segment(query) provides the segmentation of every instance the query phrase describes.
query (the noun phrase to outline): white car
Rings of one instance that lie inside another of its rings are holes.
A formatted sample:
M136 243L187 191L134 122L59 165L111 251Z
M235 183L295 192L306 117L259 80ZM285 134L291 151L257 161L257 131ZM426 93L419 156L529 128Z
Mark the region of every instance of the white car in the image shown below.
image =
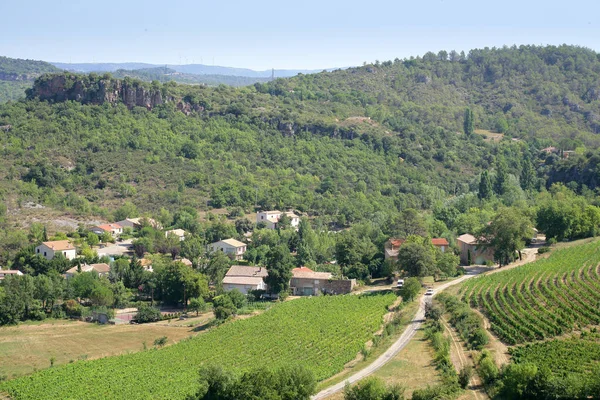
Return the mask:
M428 288L425 294L426 295L432 295L434 294L434 290L432 288Z
M397 282L397 288L402 288L404 284L404 279L399 279Z

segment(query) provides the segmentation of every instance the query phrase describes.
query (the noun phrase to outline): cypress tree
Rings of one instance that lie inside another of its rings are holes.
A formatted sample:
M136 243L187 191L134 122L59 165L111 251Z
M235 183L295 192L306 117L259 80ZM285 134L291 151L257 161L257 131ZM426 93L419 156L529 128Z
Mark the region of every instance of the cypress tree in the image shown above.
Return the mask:
M532 189L534 185L535 171L530 158L527 154L524 159L523 165L521 170L520 181L520 185L523 190L528 190Z
M479 186L479 191L478 195L479 199L484 200L490 199L492 195L492 184L489 175L487 171L483 171L481 175Z
M498 156L497 161L496 176L494 184L494 192L498 195L504 194L505 190L505 184L508 178L507 166L503 156Z
M473 122L474 116L472 111L470 108L466 108L464 116L464 134L468 136L473 134L474 130L474 120Z

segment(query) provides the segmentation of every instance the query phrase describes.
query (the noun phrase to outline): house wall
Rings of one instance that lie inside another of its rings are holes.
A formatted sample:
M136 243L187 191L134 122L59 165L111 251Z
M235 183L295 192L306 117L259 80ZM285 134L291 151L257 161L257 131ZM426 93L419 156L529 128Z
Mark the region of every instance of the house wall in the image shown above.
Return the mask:
M48 260L52 260L56 254L61 253L69 260L75 259L76 255L76 251L75 249L56 251L42 244L36 248L36 253L42 256Z
M356 285L356 279L338 279L334 280L327 280L324 286L324 289L327 294L346 294L351 292Z
M258 213L257 214L257 223L263 222L268 224L268 222L276 223L278 221L281 214L279 213L270 213L268 214L264 212L260 212Z
M230 246L224 243L219 244L215 244L210 246L211 252L221 251L232 258L236 260L243 260L243 255L246 251L247 246L235 247Z
M258 285L253 285L231 284L224 284L223 287L224 291L230 291L236 289L240 291L241 293L245 295L249 293L250 291L255 290L266 290L266 284L262 283L264 284Z
M493 249L483 246L479 245L469 244L458 241L460 252L460 259L462 264L467 265L468 263L468 256L469 250L471 253L471 260L472 264L486 264L487 261L494 261Z

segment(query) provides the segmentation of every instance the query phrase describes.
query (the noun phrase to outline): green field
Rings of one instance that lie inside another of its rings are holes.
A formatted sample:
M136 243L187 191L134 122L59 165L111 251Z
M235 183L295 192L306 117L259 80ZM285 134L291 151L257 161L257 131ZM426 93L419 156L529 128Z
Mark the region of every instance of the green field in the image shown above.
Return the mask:
M597 398L600 387L600 335L593 330L562 340L554 340L529 344L511 349L512 361L518 366L534 366L537 373L535 379L538 385L553 393L553 398Z
M461 290L464 300L473 307L480 308L490 320L492 331L502 340L510 345L554 337L571 331L576 328L600 324L600 271L600 241L555 251L550 257L510 270L474 279L464 284Z
M195 391L199 365L210 363L220 364L227 368L242 370L260 366L277 367L285 365L300 365L310 369L318 380L322 380L342 370L345 363L354 359L362 347L381 326L386 309L397 298L392 294L385 295L359 296L352 295L329 297L304 298L283 303L258 316L229 323L199 336L160 350L150 350L138 353L89 361L82 361L60 367L50 368L32 375L2 383L0 391L5 391L14 399L103 399L112 398L145 399L184 398Z

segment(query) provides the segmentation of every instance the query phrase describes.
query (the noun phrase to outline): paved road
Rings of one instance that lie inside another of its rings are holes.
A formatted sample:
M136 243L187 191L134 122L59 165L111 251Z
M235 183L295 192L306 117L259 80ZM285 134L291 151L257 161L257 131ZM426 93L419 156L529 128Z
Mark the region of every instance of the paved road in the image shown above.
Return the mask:
M345 380L322 391L311 397L312 400L322 400L340 391L345 387L346 383L352 384L368 376L380 368L388 362L401 350L408 344L425 319L425 303L431 301L431 296L422 295L419 301L419 307L415 316L398 340L387 350L372 363ZM483 272L490 271L486 268L476 267L468 268L467 274L455 280L442 284L435 289L435 293L442 291L451 286L458 284Z

